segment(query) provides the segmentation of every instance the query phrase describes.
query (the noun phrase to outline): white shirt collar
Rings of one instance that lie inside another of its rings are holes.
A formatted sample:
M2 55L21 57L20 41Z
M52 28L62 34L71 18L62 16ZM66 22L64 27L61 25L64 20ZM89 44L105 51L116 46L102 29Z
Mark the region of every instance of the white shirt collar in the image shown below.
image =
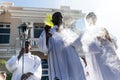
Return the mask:
M51 29L50 28L50 33L53 34L55 34L53 33L57 31L55 30L59 27L56 25Z
M31 52L27 52L29 53L24 53L24 55L31 55Z

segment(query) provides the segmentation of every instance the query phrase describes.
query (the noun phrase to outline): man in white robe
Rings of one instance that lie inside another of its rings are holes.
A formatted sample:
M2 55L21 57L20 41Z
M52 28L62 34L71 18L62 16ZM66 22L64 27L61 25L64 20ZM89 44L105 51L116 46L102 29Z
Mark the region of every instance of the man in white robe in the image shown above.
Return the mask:
M85 77L83 70L83 68L76 51L75 50L70 44L71 42L71 38L68 38L72 36L68 36L64 34L60 33L60 27L62 23L62 14L59 12L55 12L52 17L52 21L54 25L54 27L48 32L53 36L50 36L48 41L48 45L46 45L47 38L45 30L43 31L38 40L38 46L39 50L45 54L46 55L47 53L48 57L49 73L49 80L86 80ZM66 39L67 36L67 41Z
M6 67L8 70L9 71L12 73L12 79L10 80L41 80L42 73L41 60L38 56L32 55L30 51L31 47L30 42L26 41L25 44L25 48L22 48L19 54L12 57L6 62Z

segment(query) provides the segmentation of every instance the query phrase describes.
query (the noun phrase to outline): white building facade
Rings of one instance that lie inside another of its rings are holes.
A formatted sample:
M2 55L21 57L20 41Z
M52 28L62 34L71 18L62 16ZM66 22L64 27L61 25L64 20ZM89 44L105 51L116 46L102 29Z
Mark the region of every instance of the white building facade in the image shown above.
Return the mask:
M43 79L47 78L48 76L48 69L47 60L47 56L45 56L40 52L39 51L37 47L37 40L40 35L41 31L42 32L44 25L44 19L47 13L51 13L51 14L57 11L60 11L63 15L63 26L68 26L74 22L72 21L78 20L76 19L84 18L85 13L81 13L83 12L79 10L71 10L70 7L66 6L63 6L59 9L44 8L40 8L24 7L20 7L14 6L14 4L9 2L5 2L0 5L0 59L4 59L4 58L8 59L9 58L13 55L19 53L20 49L20 43L18 30L18 26L19 26L24 22L30 23L30 24L32 27L31 34L31 38L32 50L32 54L39 55L37 56L41 57L42 61L43 75Z

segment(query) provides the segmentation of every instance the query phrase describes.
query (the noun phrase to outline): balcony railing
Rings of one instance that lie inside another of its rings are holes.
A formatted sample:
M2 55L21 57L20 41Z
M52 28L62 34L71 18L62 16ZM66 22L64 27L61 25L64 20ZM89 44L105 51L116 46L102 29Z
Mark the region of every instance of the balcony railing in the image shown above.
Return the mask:
M33 47L37 47L38 42L38 38L32 38L31 37L30 42L32 46Z
M32 38L29 40L33 49L37 49L38 39L39 38ZM16 43L16 49L20 49L20 41L21 40L17 39L16 40L17 45Z
M14 43L16 43L14 47L12 47L9 45L7 45L3 47L1 45L0 50L0 58L8 58L17 53L19 53L20 49L21 49L20 44L20 40L18 39L16 39L16 42ZM30 42L32 46L32 51L39 51L37 46L38 42L38 38L32 38L31 37Z
M16 51L14 47L1 47L0 50L0 58L8 58L17 53L16 52Z

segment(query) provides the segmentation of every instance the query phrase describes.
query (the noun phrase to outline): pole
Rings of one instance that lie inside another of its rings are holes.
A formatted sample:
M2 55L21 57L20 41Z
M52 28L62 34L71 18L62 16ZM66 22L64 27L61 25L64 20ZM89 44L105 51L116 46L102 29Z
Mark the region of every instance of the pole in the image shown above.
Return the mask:
M24 74L24 55L23 53L22 60L22 74ZM21 46L23 48L25 48L25 37L22 41Z

